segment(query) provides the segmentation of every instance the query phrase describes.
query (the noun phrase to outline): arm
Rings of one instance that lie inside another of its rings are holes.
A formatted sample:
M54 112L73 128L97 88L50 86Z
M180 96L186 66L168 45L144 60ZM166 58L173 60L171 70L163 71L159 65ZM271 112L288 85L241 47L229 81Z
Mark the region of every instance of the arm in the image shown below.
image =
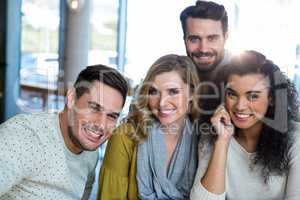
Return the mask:
M231 137L233 133L233 127L229 115L223 106L220 106L216 111L214 115L211 119L211 123L215 129L218 136L210 155L206 152L199 153L199 164L195 181L193 188L191 192L191 199L225 199L225 185L226 165L228 148L229 146ZM208 162L208 164L204 164L200 162Z
M296 200L300 199L300 189L299 185L300 175L300 135L299 137L300 129L300 124L298 123L297 122L296 128L297 128L294 134L294 142L290 150L289 154L291 159L290 162L289 167L289 171L287 177L286 194L286 198L284 199L291 200Z
M15 117L0 125L0 196L6 193L14 186L20 183L24 178L28 177L37 172L38 162L41 155L40 149L37 148L38 141L32 132L32 129L26 125L26 121L19 121L20 117Z
M134 148L133 143L125 134L124 131L126 129L126 125L123 125L116 130L113 135L109 140L107 146L103 162L101 168L99 176L99 186L97 198L98 200L123 199L127 199L129 183L129 175L131 160Z

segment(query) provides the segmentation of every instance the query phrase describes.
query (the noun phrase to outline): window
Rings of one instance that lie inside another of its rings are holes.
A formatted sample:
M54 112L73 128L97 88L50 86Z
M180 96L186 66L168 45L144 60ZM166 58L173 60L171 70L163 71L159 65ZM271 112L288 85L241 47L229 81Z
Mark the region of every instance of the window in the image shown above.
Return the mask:
M96 64L103 64L112 67L116 68L117 44L117 35L118 13L118 5L119 5L118 1L104 0L99 1L92 1L91 5L90 26L91 24L90 31L91 29L90 36L90 44L88 57L88 61L89 65Z
M59 66L58 63L59 19L59 0L54 0L50 1L46 0L22 0L22 21L21 44L20 81L20 97L18 103L20 109L24 112L31 112L48 110L57 110L58 99L56 95Z

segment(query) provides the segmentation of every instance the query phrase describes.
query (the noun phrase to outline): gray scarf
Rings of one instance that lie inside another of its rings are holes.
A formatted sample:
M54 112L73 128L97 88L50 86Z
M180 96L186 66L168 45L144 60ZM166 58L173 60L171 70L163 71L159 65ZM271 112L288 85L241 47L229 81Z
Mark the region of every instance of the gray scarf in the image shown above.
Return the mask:
M139 198L143 200L165 199L172 200L176 200L189 199L190 190L192 186L194 179L197 166L197 147L198 141L196 133L193 133L193 127L189 119L185 119L185 126L181 137L178 142L174 151L168 171L166 170L167 152L164 136L164 134L160 127L160 123L156 122L153 126L147 140L138 146L137 161L137 181L139 194Z

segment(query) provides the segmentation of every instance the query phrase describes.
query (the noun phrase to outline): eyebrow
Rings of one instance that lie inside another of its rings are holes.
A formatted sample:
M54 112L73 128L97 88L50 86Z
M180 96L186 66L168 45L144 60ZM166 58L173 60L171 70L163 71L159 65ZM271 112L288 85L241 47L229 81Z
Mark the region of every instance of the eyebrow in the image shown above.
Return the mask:
M184 88L182 87L171 86L164 89L167 90L171 90L176 89L180 90ZM159 91L159 89L153 86L150 86L149 91L151 90L155 90Z
M247 91L246 94L259 93L261 93L261 91L257 90L249 90L251 91ZM232 92L237 93L236 91L229 87L227 87L226 90L228 90Z
M105 111L105 108L99 104L95 102L91 101L88 101L88 105L89 104L96 107L97 109L101 111ZM120 116L120 112L116 112L110 111L109 112L110 115L115 115L113 116L119 117Z
M218 34L212 34L210 35L206 36L208 37L220 37L222 35Z
M191 34L186 37L188 38L204 38L195 34ZM219 37L222 35L220 34L209 34L204 37Z

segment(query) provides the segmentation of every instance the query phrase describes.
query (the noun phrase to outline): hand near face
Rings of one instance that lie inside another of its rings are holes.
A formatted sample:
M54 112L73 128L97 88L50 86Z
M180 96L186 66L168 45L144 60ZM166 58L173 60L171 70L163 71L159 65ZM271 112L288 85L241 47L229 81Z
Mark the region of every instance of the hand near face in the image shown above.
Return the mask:
M231 119L229 114L223 105L221 104L216 110L214 114L211 119L212 126L214 127L215 131L215 132L218 136L218 140L222 140L229 141L234 133L234 127L232 123L231 124Z

